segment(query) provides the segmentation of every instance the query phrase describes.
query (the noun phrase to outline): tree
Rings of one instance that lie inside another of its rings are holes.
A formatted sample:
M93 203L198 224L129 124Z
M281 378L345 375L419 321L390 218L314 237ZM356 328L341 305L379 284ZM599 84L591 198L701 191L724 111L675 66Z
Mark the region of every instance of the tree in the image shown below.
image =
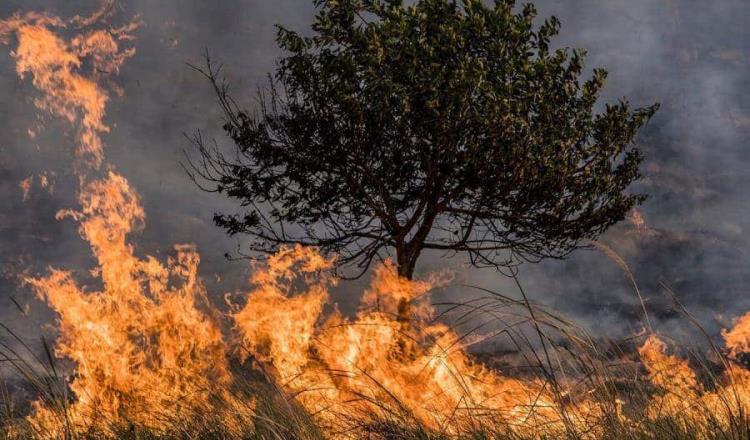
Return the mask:
M411 279L417 259L425 249L467 254L472 265L502 268L545 258L563 258L620 220L645 196L626 192L629 185L640 177L641 152L632 143L637 131L652 117L658 105L632 110L626 100L595 110L607 73L596 68L589 79L582 81L584 50L550 49L550 39L558 33L560 23L554 16L535 26L536 9L529 3L519 11L513 0L495 0L492 6L480 0L419 0L406 7L401 0L316 0L317 12L310 37L278 26L277 43L287 54L280 59L266 89L260 89L257 111L240 110L211 62L203 72L213 83L226 118L224 129L233 142L231 155L198 134L193 139L200 155L187 165L193 179L208 191L216 191L238 201L245 213L214 215L215 223L231 233L251 236L248 255L260 256L286 244L313 245L340 255L339 265L356 266L363 273L373 261L395 252L398 274Z

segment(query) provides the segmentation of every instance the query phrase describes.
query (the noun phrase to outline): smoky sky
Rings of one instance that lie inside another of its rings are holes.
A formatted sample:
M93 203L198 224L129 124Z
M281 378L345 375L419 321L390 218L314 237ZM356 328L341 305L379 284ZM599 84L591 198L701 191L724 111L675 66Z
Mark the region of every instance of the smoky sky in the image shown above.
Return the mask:
M750 81L749 77L750 37L745 17L750 16L750 4L745 0L702 2L695 0L547 0L535 2L541 17L557 15L563 24L556 46L587 48L587 66L606 68L610 73L602 103L627 98L635 107L660 102L661 109L637 140L646 157L642 167L644 178L633 189L650 195L641 209L647 226L639 230L626 221L610 230L601 240L623 257L633 273L657 329L680 336L689 327L664 286L714 334L750 308L747 230L750 226ZM206 49L214 61L222 64L237 101L252 109L255 87L262 86L280 53L275 44L275 24L307 32L315 10L309 0L204 1L200 0L158 1L119 1L119 17L140 15L143 25L135 34L135 56L127 61L115 80L125 93L109 102L106 120L113 130L104 136L107 162L130 181L141 196L147 215L145 230L133 238L138 255L169 256L175 243L195 243L202 255L201 274L218 304L224 292L240 290L250 270L246 261L227 261L223 255L242 246L242 237L230 238L211 223L213 212L236 212L238 207L219 196L202 192L189 180L179 163L190 146L185 136L198 130L222 143L221 116L210 85L187 64L201 64ZM71 220L55 221L56 211L76 206L77 181L71 170L75 133L65 124L47 116L41 119L31 100L37 93L28 79L18 79L8 45L0 50L0 292L1 320L33 338L54 317L19 280L19 274L43 274L49 266L72 270L84 280L94 262ZM636 332L641 325L640 307L634 289L620 267L598 250L581 250L567 260L522 266L519 279L529 297L563 312L596 333L616 337ZM427 253L417 266L419 274L448 267L456 271L456 285L438 293L438 299L465 298L474 293L460 284L478 284L517 297L519 293L513 281L491 270L470 270L462 258ZM94 2L6 1L0 3L0 18L17 11L44 10L65 17L93 10ZM335 294L343 310L353 309L363 282L341 283ZM55 185L51 192L34 185L25 202L18 182L46 171ZM26 131L43 126L33 140ZM30 310L24 317L13 301Z

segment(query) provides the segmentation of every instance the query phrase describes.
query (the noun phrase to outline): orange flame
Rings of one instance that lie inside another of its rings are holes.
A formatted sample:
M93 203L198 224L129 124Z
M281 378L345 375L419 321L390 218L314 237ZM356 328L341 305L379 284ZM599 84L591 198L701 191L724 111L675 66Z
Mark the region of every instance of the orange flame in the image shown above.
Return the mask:
M29 176L19 182L19 188L21 189L22 193L22 199L24 202L28 200L30 193L33 181L33 176Z
M74 361L76 370L70 388L77 400L63 413L37 402L30 423L42 437L57 438L70 431L93 430L107 436L119 425L134 424L160 432L200 413L210 412L217 404L234 409L218 420L231 430L242 424L248 425L253 402L241 403L229 395L230 377L223 338L218 325L208 314L205 290L197 277L199 256L191 246L175 246L177 256L162 264L153 257L137 258L128 240L128 235L142 227L145 215L137 196L123 177L110 170L106 178L85 183L86 175L81 175L80 211L69 210L58 213L58 218L70 216L79 222L81 235L90 245L99 265L91 274L101 279L101 290L79 287L69 271L52 270L49 276L26 280L57 314L60 336L55 347L55 355ZM128 41L137 21L116 29L83 31L67 42L52 31L55 27L90 26L109 13L112 2L107 0L90 18L77 16L68 22L43 14L17 14L0 23L0 42L7 44L11 35L17 36L18 46L14 54L18 76L31 75L33 85L43 94L34 101L38 109L65 119L78 129L78 154L87 166L98 167L104 161L101 134L110 130L103 121L108 94L97 81L102 74L117 73L123 62L135 53L133 49L120 49L118 41ZM31 180L20 185L26 196ZM84 66L91 68L88 76L83 74ZM41 185L49 185L46 176Z
M330 263L308 247L284 248L270 260L267 268L257 271L252 279L256 286L248 295L248 303L233 317L242 337L243 347L257 359L267 364L273 372L274 379L294 395L310 413L315 414L321 423L337 431L345 428L347 423L377 414L385 418L396 414L411 417L432 428L453 432L466 427L470 422L481 423L490 420L523 429L539 429L543 424L547 433L562 428L554 398L539 384L504 377L471 360L460 337L446 325L427 321L432 312L428 301L423 302L415 322L406 327L398 319L397 306L402 299L424 298L435 282L411 281L399 277L390 262L375 269L371 286L362 297L362 307L354 319L348 319L335 311L325 319L321 315L329 296L326 290L328 279L310 280L310 274L329 267ZM305 291L294 292L290 268L297 266L310 283Z
M647 225L644 217L642 213L637 209L633 208L628 217L634 229L641 232L648 230L648 226Z
M52 172L43 171L37 175L31 175L19 182L19 188L21 189L22 197L22 201L27 201L31 195L31 191L36 180L36 186L47 191L49 194L53 194L55 189L54 178L56 174Z
M197 277L198 255L191 246L176 246L177 255L164 265L152 257L137 258L127 240L127 235L144 221L144 214L136 196L123 177L111 172L105 180L91 182L80 195L81 211L63 213L79 220L81 235L91 244L99 268L96 272L102 279L102 291L89 291L78 286L69 272L53 270L48 277L28 280L39 295L57 312L60 335L55 348L56 355L74 360L77 373L70 386L77 399L70 409L70 416L76 427L95 427L107 433L108 426L127 422L157 430L166 429L176 421L208 409L212 398L223 396L215 390L228 390L230 379L222 335L216 323L199 308L207 306L205 291ZM37 404L32 422L40 432L59 433L64 426L58 415Z
M736 421L736 417L747 412L750 407L750 372L735 363L728 363L721 376L716 378L713 389L707 389L700 383L695 372L686 361L675 356L667 354L667 345L655 335L651 335L639 349L642 361L647 370L650 382L658 389L648 404L647 415L652 421L667 417L671 418L685 429L691 430L699 438L703 437L703 431L718 427L722 432L729 432ZM744 316L734 328L724 333L732 357L744 351L748 344L747 333L743 326L748 324Z
M690 367L687 362L674 355L667 354L667 345L655 335L650 335L639 349L641 359L648 372L648 379L660 390L649 404L647 411L650 417L655 418L670 416L678 416L695 404L699 394L702 390L694 372Z
M401 279L390 261L375 268L370 286L363 294L357 315L347 318L330 305L329 288L337 282L327 272L335 262L311 248L287 247L270 257L266 266L256 268L246 303L230 315L239 344L227 344L198 275L199 255L191 245L175 245L176 255L163 263L152 257L139 258L128 238L145 225L145 214L138 197L124 177L110 170L105 178L90 181L82 174L78 210L65 210L57 216L76 219L81 237L89 243L98 266L92 272L101 286L83 288L68 271L52 270L48 276L25 279L58 315L59 338L54 349L56 356L73 361L75 372L69 384L75 399L64 412L36 401L30 423L42 438L59 438L71 430L114 435L118 425L134 424L162 434L185 421L210 415L230 432L241 432L253 421L254 403L230 395L236 380L229 368L229 352L233 349L260 363L282 389L295 398L330 433L345 433L363 420L407 418L440 432L461 433L474 426L497 425L528 436L553 438L568 433L571 426L584 437L597 438L604 413L595 399L561 404L561 390L553 391L547 382L510 378L475 361L467 351L469 343L450 327L436 321L428 293L448 281L443 273L421 281ZM77 128L78 155L87 167L99 168L104 160L102 136L110 130L104 121L108 92L101 84L101 76L115 74L135 50L120 47L139 25L134 21L119 28L84 30L111 14L112 1L107 0L93 15L67 20L38 13L16 14L0 23L0 43L8 44L14 35L19 45L13 53L19 77L30 75L34 86L43 93L34 103L39 110L64 119ZM721 406L745 412L750 402L750 372L738 366L739 357L750 350L750 312L723 334L731 358L715 390L704 387L687 361L668 353L667 344L652 334L638 350L654 392L646 408L646 419L674 417L689 423L716 413L719 423L731 424ZM640 212L633 210L631 220L636 229L648 229ZM67 41L55 31L72 28L80 31ZM34 179L29 178L19 184L26 199ZM47 174L39 174L39 185L48 188ZM405 316L403 304L410 304L410 316Z
M722 334L726 345L730 352L731 356L736 357L743 353L750 353L750 312L747 312L736 321L732 329L723 331Z
M126 40L137 25L135 22L120 29L96 30L78 34L68 43L54 33L51 29L67 27L68 23L56 17L35 13L28 13L23 16L17 13L8 19L0 22L0 43L8 44L12 35L16 36L18 43L16 50L12 53L16 60L16 71L21 78L30 73L33 85L44 94L35 100L35 105L41 110L65 119L78 128L78 154L86 164L97 167L102 163L103 157L101 134L109 131L109 127L103 122L108 94L95 80L101 74L117 73L122 63L135 53L134 48L123 49L119 47L118 40ZM90 61L91 71L89 78L81 72L85 65L84 61ZM78 21L86 21L77 16Z

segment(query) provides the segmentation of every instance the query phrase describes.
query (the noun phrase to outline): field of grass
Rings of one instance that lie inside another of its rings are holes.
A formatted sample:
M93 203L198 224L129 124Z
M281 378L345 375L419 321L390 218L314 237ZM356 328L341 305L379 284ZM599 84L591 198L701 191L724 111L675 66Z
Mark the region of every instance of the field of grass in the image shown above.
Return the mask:
M309 390L294 390L277 381L272 365L236 355L229 357L231 382L207 382L203 401L181 407L179 400L186 397L163 396L164 408L138 421L128 420L128 405L138 408L141 403L121 395L119 413L90 411L84 414L74 408L77 397L70 390L71 377L64 373L45 342L41 358L7 327L1 349L7 377L32 389L36 402L20 402L16 394L3 387L3 438L120 439L417 439L529 440L534 439L630 439L634 440L689 439L750 439L750 374L731 351L714 345L706 335L705 352L681 349L651 334L618 343L593 338L562 317L527 301L516 301L485 290L486 295L470 303L443 305L458 326L480 321L492 309L491 317L520 318L521 325L507 327L496 335L517 341L511 356L515 365L502 372L550 397L530 404L519 401L512 411L523 411L524 417L514 417L497 407L481 407L468 389L452 415L438 417L441 423L426 422L410 402L401 401L398 390L387 390L388 385L371 377L371 387L380 391L367 395L350 394L351 401L335 402L326 418L309 410L301 396ZM502 362L507 355L483 354L482 359ZM44 422L37 414L44 407ZM692 321L686 311L686 324Z

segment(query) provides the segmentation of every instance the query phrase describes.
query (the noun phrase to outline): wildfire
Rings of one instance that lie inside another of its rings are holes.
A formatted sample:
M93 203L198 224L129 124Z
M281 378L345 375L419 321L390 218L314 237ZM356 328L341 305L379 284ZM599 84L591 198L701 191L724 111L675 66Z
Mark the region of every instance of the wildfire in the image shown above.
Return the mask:
M464 344L456 333L443 324L428 322L433 312L426 295L436 281L411 281L399 278L393 266L387 263L375 269L371 286L363 295L360 310L352 320L335 311L325 318L321 314L329 296L326 289L329 278L311 279L310 274L328 268L331 263L309 248L297 247L284 249L270 259L268 267L257 271L251 280L257 285L248 295L247 303L233 318L242 336L243 347L256 358L268 364L273 370L275 380L296 396L306 409L333 430L345 430L347 421L353 423L376 414L384 418L395 415L411 417L431 428L451 432L464 428L472 421L476 423L492 421L525 430L544 425L549 432L562 428L557 407L549 392L539 383L520 381L502 376L473 361L466 352ZM420 299L415 320L406 326L399 319L398 305L403 298ZM292 288L295 273L290 271L293 266L308 282L306 290L294 292Z
M107 91L98 84L97 79L103 75L117 73L123 62L135 53L133 48L121 49L118 42L130 40L130 34L137 26L137 21L116 29L85 31L74 36L70 41L66 41L55 33L54 29L65 29L75 23L87 21L78 16L69 23L57 17L32 12L24 15L17 13L0 23L0 43L9 44L12 36L17 38L17 48L12 54L16 60L16 72L22 78L29 74L33 84L43 94L33 101L38 109L67 120L78 130L78 154L86 164L98 167L103 161L101 134L109 131L109 127L103 122L108 95ZM84 68L90 69L88 75L83 73Z
M97 280L94 286L82 286L68 271L54 269L46 276L25 279L57 314L58 339L54 347L55 356L73 363L68 385L73 398L56 407L43 400L35 402L28 420L38 438L60 438L79 431L113 437L121 427L138 426L163 435L195 418L238 435L255 422L258 408L252 398L233 393L239 379L230 366L236 353L245 367L260 366L288 399L297 401L331 436L348 438L363 421L405 419L439 432L459 435L479 426L499 427L530 437L561 437L574 431L580 437L599 438L606 411L594 397L571 398L567 389L553 389L552 380L511 378L474 360L468 351L469 341L448 325L437 321L428 293L449 281L445 273L414 281L400 278L390 261L378 266L353 318L343 315L331 303L329 289L337 283L328 270L336 262L307 247L284 247L251 275L252 288L227 316L221 316L210 304L198 274L199 255L191 245L176 245L174 256L163 263L153 257L137 257L130 237L145 225L145 214L138 197L125 178L110 169L102 179L90 176L105 162L102 136L110 130L103 120L109 96L102 77L116 73L135 50L120 46L131 39L137 20L118 28L87 29L110 15L112 2L106 2L91 16L66 20L43 14L16 14L0 23L0 43L9 44L16 38L16 70L20 78L28 75L41 94L34 102L39 110L64 119L76 128L80 179L79 208L63 211L57 217L75 219L98 264L91 273ZM729 353L728 364L715 388L704 387L688 362L669 352L667 344L652 334L638 351L654 392L645 408L645 420L676 417L686 425L714 414L720 424L730 424L721 407L747 411L750 400L750 373L739 365L739 356L750 350L750 312L723 334ZM647 228L641 215L634 210L631 219L637 230ZM24 198L28 197L33 178L20 183ZM221 318L233 323L230 334L221 331ZM616 419L637 425L621 413L617 399ZM38 185L49 187L48 174L41 173ZM68 40L61 36L63 29L76 31Z
M19 182L19 188L21 189L22 193L22 200L24 201L28 200L32 185L33 177L34 176L30 176L26 178Z
M134 256L132 246L127 243L127 236L144 221L144 212L124 177L110 172L108 178L90 183L80 195L81 211L63 213L79 220L81 236L89 242L98 261L96 273L102 280L102 290L93 292L78 286L69 272L54 270L48 277L28 279L38 294L57 312L60 336L55 347L56 355L75 361L76 375L69 387L77 399L69 409L69 420L61 419L59 414L37 404L32 422L38 432L54 434L67 429L66 423L73 423L75 429L97 429L107 433L109 425L132 423L158 431L166 429L176 421L208 409L212 398L224 397L215 390L227 390L230 382L223 338L216 323L199 308L207 306L205 291L197 277L198 255L191 246L176 246L177 255L164 264L151 257L140 259Z
M205 290L197 276L199 256L191 246L175 245L176 256L162 264L153 257L137 258L128 239L129 234L143 226L145 215L137 196L124 177L110 170L104 179L89 180L87 169L98 168L104 159L102 137L110 129L103 121L108 94L99 82L102 75L117 73L122 63L134 54L134 48L121 49L118 42L130 40L136 21L119 28L80 31L67 42L54 32L59 29L90 26L109 13L111 2L106 2L89 18L77 16L68 22L45 14L16 14L0 23L0 41L9 45L11 36L16 36L18 44L14 54L18 76L32 75L32 83L42 94L34 102L38 109L66 120L78 130L77 154L84 166L78 170L81 184L79 200L82 209L60 212L58 218L71 217L80 223L79 233L90 245L99 265L91 273L101 279L101 290L80 287L69 272L53 269L47 277L25 279L58 315L59 338L55 346L55 355L74 362L75 373L69 386L76 399L64 412L36 401L30 422L36 434L44 438L58 438L72 432L95 432L105 436L118 427L134 425L160 432L176 426L178 422L220 406L225 409L218 421L230 432L242 424L248 425L253 401L239 402L229 394L230 382L225 343L217 322L211 317ZM32 182L29 178L20 185L26 198ZM47 187L46 173L39 184Z
M650 417L655 418L680 415L691 408L695 403L699 394L702 390L695 373L690 367L687 362L674 355L667 354L667 345L655 335L650 335L639 349L641 359L648 372L649 381L660 390L648 405L647 411Z
M731 356L736 357L741 354L750 352L750 311L739 318L732 329L721 332L725 342Z
M22 199L24 202L28 200L30 196L32 188L36 185L39 188L45 190L50 194L54 194L55 186L54 181L55 173L44 171L36 175L31 175L19 182L19 188L21 189Z
M699 381L696 373L686 361L674 355L667 354L667 344L655 335L651 335L639 349L642 361L648 372L648 378L657 391L651 398L647 408L647 415L651 421L669 417L685 429L689 429L701 436L702 431L712 426L719 426L722 430L731 431L737 414L742 414L750 409L750 372L730 360L722 374L714 380L713 388L707 390ZM746 337L748 320L740 319L735 327L724 333L727 346L731 353L742 353L750 342Z

